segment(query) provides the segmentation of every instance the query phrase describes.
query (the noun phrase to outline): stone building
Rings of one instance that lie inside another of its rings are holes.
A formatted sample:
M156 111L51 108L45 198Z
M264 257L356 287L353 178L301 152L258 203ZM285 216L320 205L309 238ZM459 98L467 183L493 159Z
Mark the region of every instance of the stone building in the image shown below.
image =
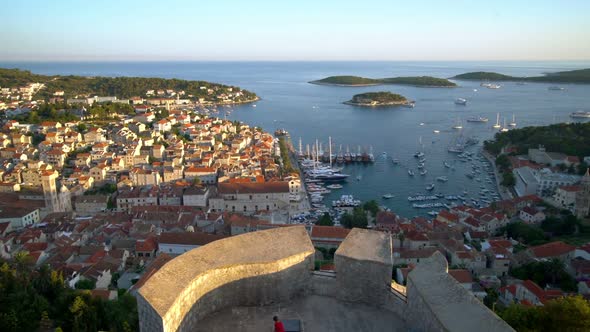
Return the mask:
M308 234L303 226L292 226L244 234L216 241L188 252L169 261L142 284L137 293L140 331L264 331L269 329L269 318L278 313L285 323L298 325L300 331L499 331L514 331L509 325L487 308L449 274L446 259L437 252L424 264L420 264L407 276L407 288L392 281L392 250L390 237L384 232L354 229L348 235L334 255L335 272L313 271L315 250Z
M586 172L582 179L580 184L581 190L577 192L576 197L575 213L578 218L583 218L589 215L590 211L590 167Z
M276 182L256 183L218 183L218 197L208 199L211 211L222 211L248 213L254 213L258 211L272 211L288 209L290 201L290 189L289 182L285 181L280 181Z

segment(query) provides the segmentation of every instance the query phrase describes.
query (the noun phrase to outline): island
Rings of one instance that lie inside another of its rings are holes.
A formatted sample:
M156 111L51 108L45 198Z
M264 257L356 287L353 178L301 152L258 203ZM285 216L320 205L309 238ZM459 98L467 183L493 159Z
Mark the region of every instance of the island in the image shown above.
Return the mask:
M157 78L135 77L116 77L43 75L35 74L26 70L0 68L0 88L14 88L35 82L36 91L30 95L31 100L43 100L47 101L51 99L78 100L94 96L117 96L118 100L138 97L147 98L155 98L175 100L183 100L187 103L216 104L234 104L252 102L259 99L257 95L252 92L236 87L202 81Z
M407 100L407 98L401 95L383 91L381 92L371 92L359 94L354 95L351 100L344 102L344 104L356 106L370 107L391 106L396 106L411 105L412 102Z
M558 83L590 83L590 69L579 69L581 70L561 71L562 72L547 73L542 76L526 77L522 77L506 75L493 72L470 72L454 76L452 79L463 80L495 81L512 81L535 82Z
M410 85L418 87L456 87L457 85L447 79L427 76L394 77L377 79L367 78L356 76L331 76L326 78L308 82L312 84L339 86L369 86L389 84L406 85Z

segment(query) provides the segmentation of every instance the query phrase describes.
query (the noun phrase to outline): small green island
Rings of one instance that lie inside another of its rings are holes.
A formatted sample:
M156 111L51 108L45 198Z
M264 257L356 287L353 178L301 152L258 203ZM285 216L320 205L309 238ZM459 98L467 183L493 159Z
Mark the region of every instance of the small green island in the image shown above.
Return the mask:
M524 77L513 76L492 72L470 72L454 76L452 79L463 80L495 81L512 81L535 82L558 83L590 83L590 69L579 69L581 70L562 71L560 72L548 73L542 76Z
M410 105L413 103L407 100L407 98L401 95L389 92L371 92L359 94L354 95L351 100L344 102L344 104L356 106L370 107L391 106L399 106Z
M377 79L367 78L356 76L331 76L326 78L308 82L312 84L339 86L369 86L390 84L405 85L410 85L420 87L456 87L457 85L447 79L427 76L394 77Z

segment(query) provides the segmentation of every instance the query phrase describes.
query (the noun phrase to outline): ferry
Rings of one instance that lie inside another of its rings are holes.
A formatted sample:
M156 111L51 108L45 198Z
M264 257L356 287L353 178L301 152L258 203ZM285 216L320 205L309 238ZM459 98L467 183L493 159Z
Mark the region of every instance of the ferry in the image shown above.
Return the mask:
M572 118L590 118L590 111L578 111L571 113L570 116Z
M466 120L468 122L485 123L489 121L490 120L486 117L471 117Z
M455 104L460 105L465 105L467 104L467 100L463 98L458 98L455 100Z

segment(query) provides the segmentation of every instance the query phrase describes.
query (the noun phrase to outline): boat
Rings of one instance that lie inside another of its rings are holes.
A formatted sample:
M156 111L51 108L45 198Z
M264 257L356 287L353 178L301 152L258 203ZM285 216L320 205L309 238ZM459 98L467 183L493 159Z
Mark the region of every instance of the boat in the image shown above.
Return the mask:
M402 106L409 108L413 108L415 107L415 103L414 101L410 101L410 102L403 104Z
M440 130L433 130L433 133L437 134L440 133Z
M415 158L422 158L426 155L422 152L416 152L414 155Z
M351 195L342 195L340 199L332 202L332 206L335 207L356 207L361 205L361 201L359 200L353 199L355 198Z
M362 176L360 175L359 174L356 178L357 181L361 181L362 180Z
M470 117L465 121L469 122L482 123L488 122L490 120L486 117Z
M400 163L399 159L392 159L392 163L396 165Z
M436 178L437 181L442 182L447 182L448 180L449 179L445 176L440 176Z
M420 175L422 176L425 176L427 174L427 170L426 169L422 169L424 170L420 171Z
M414 176L415 174L413 170L409 169L408 171L408 175L410 176Z
M458 117L457 122L453 127L453 129L455 129L459 130L463 128L462 125L462 124L459 118Z
M455 104L460 105L465 105L467 104L467 100L463 98L458 98L455 100Z
M446 168L450 168L451 166L448 162L444 161L443 164L445 167Z
M556 91L560 91L565 90L565 88L557 86L552 86L548 87L548 90Z
M253 104L252 107L255 108L258 106L255 104Z
M517 124L515 120L515 116L513 113L513 117L512 120L509 124L510 127L515 127Z
M500 130L500 132L505 132L509 131L508 127L506 125L506 120L504 117L504 125Z
M486 87L489 89L497 89L501 88L501 85L497 84L488 84Z
M571 113L570 116L572 118L590 118L590 111L578 111Z
M499 120L499 113L497 113L497 118L496 125L495 123L492 127L496 129L502 128L501 127Z
M390 199L394 197L396 197L390 193L388 193L382 196L383 199Z
M338 184L330 184L332 185L327 185L326 188L331 189L342 189L343 187L342 185Z
M432 191L433 190L435 186L434 183L432 183L426 187L427 192L428 191Z

